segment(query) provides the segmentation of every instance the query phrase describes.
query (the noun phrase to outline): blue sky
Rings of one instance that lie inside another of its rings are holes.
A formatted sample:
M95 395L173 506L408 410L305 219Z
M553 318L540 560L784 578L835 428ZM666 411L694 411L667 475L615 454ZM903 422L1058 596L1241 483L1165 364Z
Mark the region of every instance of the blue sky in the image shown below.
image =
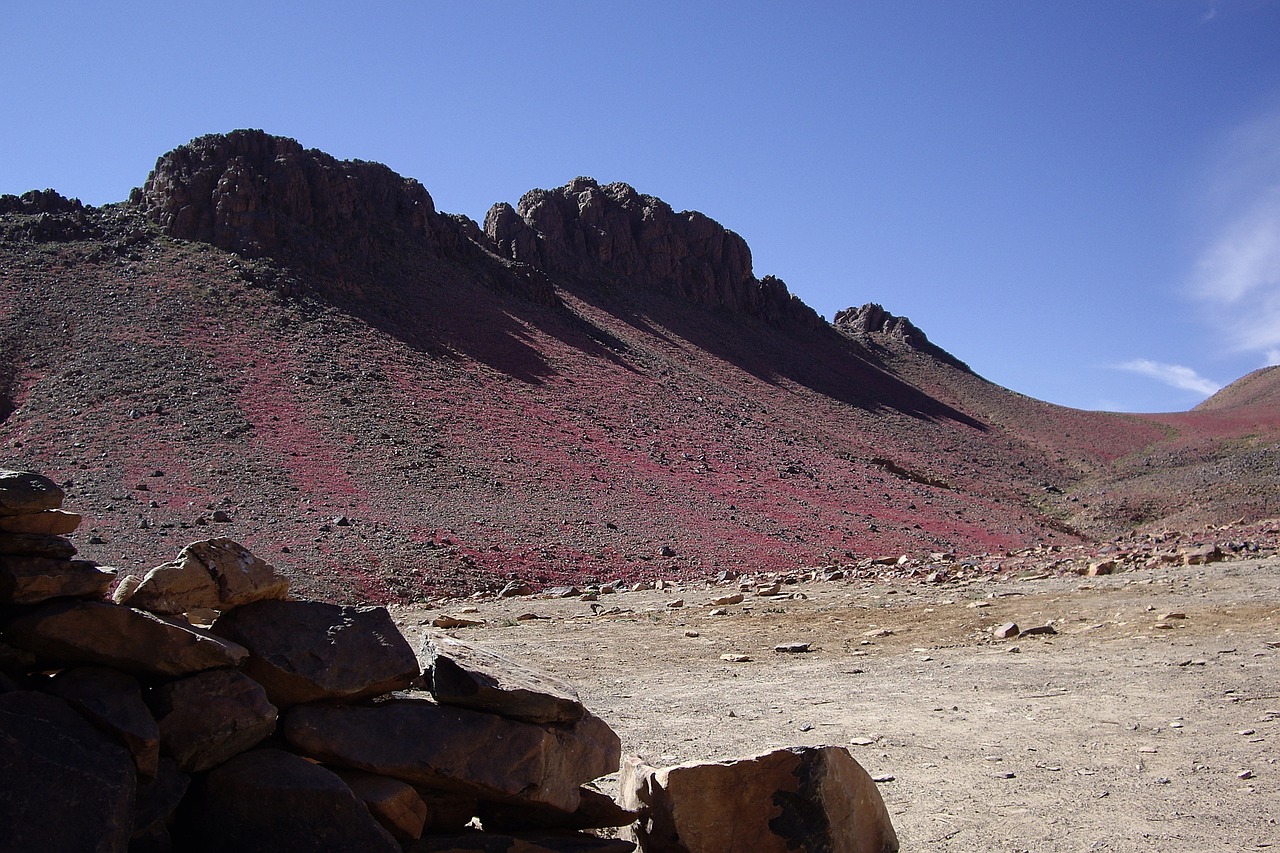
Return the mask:
M5 57L0 67L0 193L50 187L93 204L123 200L163 152L204 133L256 126L344 158L374 159L423 182L441 209L481 219L490 204L582 175L627 182L682 209L699 209L748 239L758 275L773 274L824 315L872 300L910 318L935 340L989 379L1025 394L1074 407L1137 411L1182 410L1252 369L1280 360L1280 2L1191 0L772 2L609 2L121 3L0 0Z

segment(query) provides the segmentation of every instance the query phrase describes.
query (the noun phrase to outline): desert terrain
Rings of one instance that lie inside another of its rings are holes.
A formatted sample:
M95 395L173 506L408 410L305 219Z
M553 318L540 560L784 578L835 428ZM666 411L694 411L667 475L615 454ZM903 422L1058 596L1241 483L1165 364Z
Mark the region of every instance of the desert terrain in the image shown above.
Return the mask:
M783 586L781 597L746 594L743 603L716 608L710 602L739 590L738 583L682 585L582 599L537 597L464 599L394 611L412 639L443 614L483 623L448 631L574 683L588 706L615 727L626 750L660 765L736 757L791 744L844 744L876 779L906 851L1255 850L1280 844L1280 558L1200 565L1137 570L1104 577L1054 576L954 583L819 581ZM1009 621L1024 629L1051 624L1057 633L996 639L991 629ZM777 652L776 645L809 643L809 652Z

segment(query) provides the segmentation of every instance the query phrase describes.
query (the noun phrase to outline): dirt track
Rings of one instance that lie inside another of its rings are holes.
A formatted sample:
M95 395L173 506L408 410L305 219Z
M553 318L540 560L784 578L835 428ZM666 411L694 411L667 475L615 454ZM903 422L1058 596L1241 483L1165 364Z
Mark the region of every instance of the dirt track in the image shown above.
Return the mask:
M588 706L620 731L625 749L661 764L735 756L795 744L845 744L874 777L893 776L880 786L905 850L971 851L1138 850L1238 851L1280 845L1280 559L1123 573L1115 576L911 586L832 582L783 587L805 599L748 596L725 615L711 616L710 600L737 590L724 586L607 594L594 603L573 599L515 599L469 602L396 613L412 636L442 612L486 621L484 625L450 632L575 682ZM1052 622L1058 634L994 640L990 628L1010 620L1025 628ZM783 642L808 642L813 651L794 654L773 652ZM721 654L749 655L748 662L728 663Z

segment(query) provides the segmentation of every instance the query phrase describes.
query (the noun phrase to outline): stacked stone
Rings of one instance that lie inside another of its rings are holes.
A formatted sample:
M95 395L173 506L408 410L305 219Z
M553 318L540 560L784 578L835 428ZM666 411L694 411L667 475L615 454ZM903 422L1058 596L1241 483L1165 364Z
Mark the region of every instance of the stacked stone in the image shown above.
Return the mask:
M100 596L114 583L115 572L90 561L71 559L78 551L65 535L75 531L82 519L79 515L61 510L65 492L53 482L37 474L0 469L0 601L22 604L34 604L53 598L68 596Z
M193 544L140 579L125 579L108 598L115 572L72 558L75 549L62 537L79 519L60 510L62 491L39 475L3 471L0 481L0 726L0 851L389 851L632 851L633 842L599 837L586 830L626 825L636 818L588 783L620 767L618 735L584 708L568 685L445 637L427 638L423 652L426 669L383 609L287 599L288 582L238 544L222 538Z
M633 757L622 767L620 805L589 783L620 768L620 738L585 708L570 685L452 637L428 635L416 655L383 609L287 599L288 582L241 545L225 538L192 543L173 561L113 585L115 571L72 558L76 550L62 535L74 531L80 517L61 510L63 491L40 475L0 470L0 768L0 850L249 853L270 851L619 853L745 853L803 849L850 853L886 853L897 849L896 837L874 783L844 749L796 747L742 760L654 768ZM622 838L603 837L594 830L623 827Z

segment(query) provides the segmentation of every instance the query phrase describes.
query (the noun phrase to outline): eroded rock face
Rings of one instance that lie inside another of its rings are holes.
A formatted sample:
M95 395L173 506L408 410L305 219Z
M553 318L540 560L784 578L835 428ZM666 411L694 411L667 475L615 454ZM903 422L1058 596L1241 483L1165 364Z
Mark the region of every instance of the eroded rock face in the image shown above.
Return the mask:
M692 763L656 769L633 757L624 762L619 785L622 805L642 815L634 833L646 853L688 853L707 850L722 853L784 853L796 850L822 850L834 853L890 853L899 849L896 834L875 783L845 749L836 747L793 747L735 761Z
M497 255L540 268L550 274L624 281L630 286L649 285L712 307L724 307L772 322L797 321L814 325L821 323L817 315L789 293L777 278L756 279L752 271L750 250L744 240L705 215L691 211L676 212L660 199L639 193L625 183L599 184L591 178L580 177L555 190L535 189L523 195L515 209L503 202L491 208L485 219L485 233Z
M262 600L228 611L215 622L212 631L248 648L251 654L244 666L245 672L263 685L272 704L282 709L301 703L325 700L351 701L406 688L420 675L420 667L411 647L395 626L385 608L343 606L307 601Z
M240 130L200 137L161 156L140 192L132 200L171 236L205 242L252 257L278 253L309 258L314 265L356 262L391 230L427 245L437 245L440 219L429 194L418 181L404 178L382 165L360 161L339 161L320 151L305 149L295 141L256 130Z

